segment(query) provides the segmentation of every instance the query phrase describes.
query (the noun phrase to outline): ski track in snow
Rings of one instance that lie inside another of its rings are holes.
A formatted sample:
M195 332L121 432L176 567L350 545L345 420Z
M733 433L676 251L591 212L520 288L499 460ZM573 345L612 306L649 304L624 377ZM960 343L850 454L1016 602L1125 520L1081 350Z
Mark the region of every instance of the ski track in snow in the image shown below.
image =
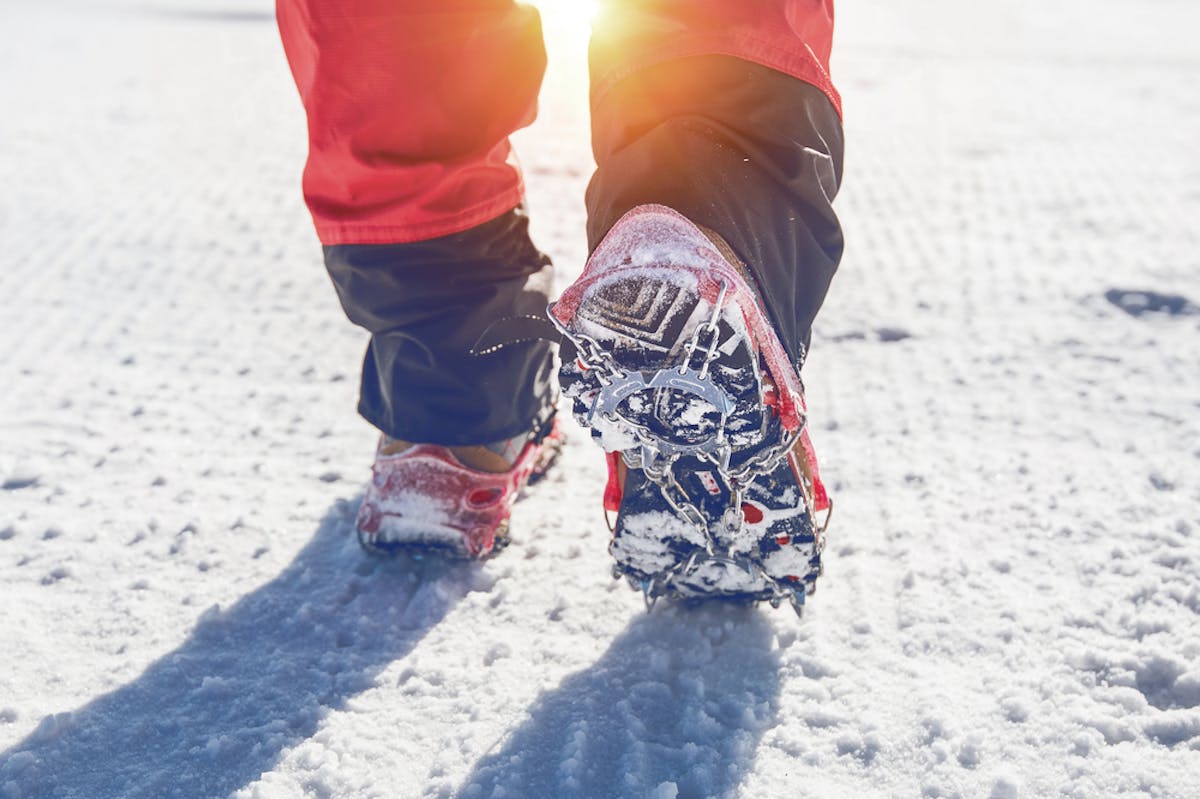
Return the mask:
M303 119L264 0L53 2L1 5L0 153L0 554L4 607L0 633L0 796L9 797L839 797L1193 797L1200 794L1200 174L1200 61L1193 42L1200 11L1182 2L1151 2L1136 26L1114 0L969 4L924 0L898 5L841 2L834 70L847 102L847 173L838 207L847 231L847 256L816 330L806 374L815 440L837 505L823 580L807 614L721 606L641 608L641 598L608 577L600 454L574 429L559 467L517 507L513 546L485 564L379 563L358 553L351 526L375 436L353 413L363 337L343 319L299 196ZM582 36L562 10L545 12L552 61L538 124L519 135L538 243L556 259L560 289L577 274L585 254L582 196L589 170Z

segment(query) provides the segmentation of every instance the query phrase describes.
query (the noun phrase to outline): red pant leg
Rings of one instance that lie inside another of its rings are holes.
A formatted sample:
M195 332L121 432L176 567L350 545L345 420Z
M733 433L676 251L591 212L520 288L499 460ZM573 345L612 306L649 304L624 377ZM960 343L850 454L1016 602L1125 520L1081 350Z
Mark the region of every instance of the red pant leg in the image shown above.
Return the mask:
M594 27L590 53L593 105L617 82L646 67L687 56L708 55L728 55L766 66L821 88L840 114L840 99L828 72L833 30L833 0L602 0L602 10Z
M545 60L538 12L508 0L277 0L277 16L284 47L305 107L311 146L303 180L304 194L322 244L401 243L428 239L466 230L516 207L522 196L521 175L511 156L508 134L533 121Z

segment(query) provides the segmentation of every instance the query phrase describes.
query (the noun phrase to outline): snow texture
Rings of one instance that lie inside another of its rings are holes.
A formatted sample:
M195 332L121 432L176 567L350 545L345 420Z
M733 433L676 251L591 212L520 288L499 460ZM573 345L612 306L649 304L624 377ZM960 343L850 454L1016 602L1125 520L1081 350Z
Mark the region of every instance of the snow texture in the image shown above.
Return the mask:
M746 797L1196 797L1200 782L1200 107L1196 4L1162 0L1140 6L1137 24L1117 1L840 3L834 73L846 98L848 159L840 207L849 249L817 328L805 377L823 470L837 503L823 580L802 621L789 612L716 606L643 608L640 597L609 577L599 451L575 431L558 470L516 507L513 546L483 565L380 563L358 553L351 529L375 436L353 413L363 337L342 318L299 194L304 124L266 0L16 0L0 4L0 186L0 575L0 797ZM537 240L558 262L560 290L579 272L585 253L582 194L589 170L582 24L564 0L545 13L552 59L538 124L520 135Z

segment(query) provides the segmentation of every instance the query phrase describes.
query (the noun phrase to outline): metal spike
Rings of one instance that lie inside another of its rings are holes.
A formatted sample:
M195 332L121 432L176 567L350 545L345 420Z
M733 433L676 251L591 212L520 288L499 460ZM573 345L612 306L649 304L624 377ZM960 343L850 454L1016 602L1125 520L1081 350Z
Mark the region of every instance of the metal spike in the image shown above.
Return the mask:
M686 576L691 574L700 555L700 550L694 550L689 556L680 573Z
M656 586L656 580L653 578L647 578L640 583L647 612L652 611L659 597L653 593Z

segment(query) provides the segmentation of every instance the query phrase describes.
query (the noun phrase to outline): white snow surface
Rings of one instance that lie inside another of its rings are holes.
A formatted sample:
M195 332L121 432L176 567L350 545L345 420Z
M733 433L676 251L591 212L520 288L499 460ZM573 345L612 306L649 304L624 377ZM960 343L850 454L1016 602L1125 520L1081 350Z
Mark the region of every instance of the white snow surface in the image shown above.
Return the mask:
M299 194L304 124L266 0L13 0L0 5L0 258L0 796L7 797L956 797L1194 797L1200 794L1200 111L1197 4L1158 0L1130 9L1116 0L841 2L833 71L846 99L845 260L817 327L805 376L816 442L836 505L825 574L803 620L788 612L720 606L643 608L641 597L611 579L600 507L604 464L586 436L574 430L558 469L516 507L513 546L488 563L444 566L378 562L359 553L351 528L376 436L353 412L364 336L343 319ZM582 194L589 172L581 3L565 0L545 10L551 57L539 122L520 135L537 241L556 259L560 289L579 273L585 253Z

